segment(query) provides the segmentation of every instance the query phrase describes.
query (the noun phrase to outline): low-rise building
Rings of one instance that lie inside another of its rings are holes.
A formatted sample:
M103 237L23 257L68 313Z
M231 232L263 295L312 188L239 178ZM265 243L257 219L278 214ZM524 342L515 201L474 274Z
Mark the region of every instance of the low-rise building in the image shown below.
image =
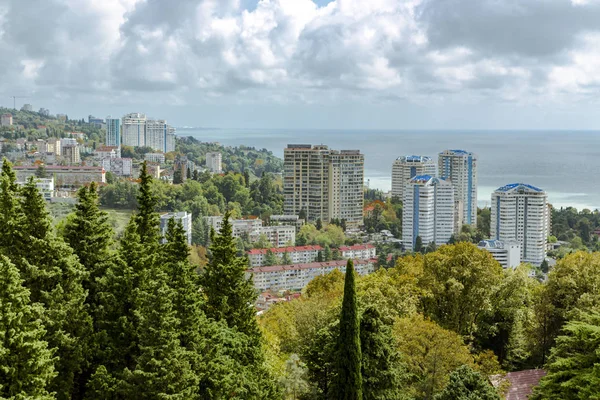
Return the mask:
M273 226L259 227L254 231L250 233L249 238L251 243L255 243L259 240L261 235L265 235L268 241L272 244L277 247L283 247L295 244L296 236L296 229L294 226L282 225L280 226Z
M315 277L327 274L338 268L344 274L346 269L346 260L337 260L337 261L305 263L299 264L262 267L257 267L251 268L246 271L247 276L252 278L256 289L263 291L268 289L275 290L301 290ZM354 263L354 268L358 275L366 275L375 271L375 264L374 260L356 260Z
M257 267L264 266L266 256L269 251L275 255L282 257L286 252L293 264L310 263L317 260L319 252L324 249L320 246L316 245L314 246L300 246L265 249L253 249L247 252L249 262L251 267Z
M120 158L121 156L121 151L120 147L114 146L103 146L101 147L97 147L94 151L94 156L99 159L110 158Z
M478 247L489 252L501 265L504 268L511 268L513 269L517 267L521 264L521 247L519 242L513 241L504 242L499 240L484 240L479 242Z
M301 227L305 224L305 220L296 215L271 215L269 218L269 224L273 226L282 225L291 225L296 227L297 233Z
M262 220L255 218L249 219L230 219L230 222L232 225L233 236L236 238L240 238L249 237L251 233L255 231L262 226ZM217 233L220 231L223 220L223 216L212 216L208 217L204 217L208 225L214 229Z
M46 174L54 178L54 186L58 189L77 189L92 182L101 183L105 183L105 171L102 167L92 166L68 166L46 165ZM17 176L17 180L21 181L25 181L31 176L35 176L39 168L34 165L29 166L13 166Z
M165 213L160 215L160 230L162 235L165 236L167 231L168 227L169 220L173 219L177 222L180 222L182 225L186 235L188 244L191 245L192 241L192 214L185 212L172 212L170 213ZM163 243L166 239L162 239Z
M12 126L13 124L13 118L12 114L8 113L4 114L3 113L1 117L0 118L0 125L3 126Z
M357 244L352 246L340 246L339 250L343 259L370 259L376 257L376 249L374 245L370 244Z
M149 162L153 162L161 164L165 164L165 155L162 153L148 153L144 154L144 160L148 161Z
M37 178L37 176L34 180L37 188L46 200L51 200L54 195L54 178ZM23 186L28 182L25 180L22 181L17 181L17 184Z
M132 176L132 158L106 158L101 160L101 164L105 170L119 176Z

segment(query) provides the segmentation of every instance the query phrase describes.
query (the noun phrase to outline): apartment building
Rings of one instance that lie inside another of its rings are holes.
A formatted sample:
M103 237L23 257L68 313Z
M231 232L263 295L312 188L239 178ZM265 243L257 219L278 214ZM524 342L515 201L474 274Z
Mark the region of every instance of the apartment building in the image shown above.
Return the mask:
M495 260L497 260L504 269L509 268L514 269L520 265L521 261L521 247L519 242L504 242L497 240L484 240L479 242L478 247L489 252Z
M320 219L323 223L328 223L331 218L346 219L347 226L355 226L362 225L364 170L364 156L357 150L350 150L334 151L323 145L297 144L289 144L284 150L284 215L295 215L306 214L306 219L313 223Z
M222 154L219 152L209 152L205 154L206 162L206 168L213 173L222 173Z
M41 178L35 177L34 179L36 187L42 195L46 200L51 200L54 195L54 177L48 178ZM17 181L16 183L21 186L25 185L28 182L25 180L21 181Z
M314 246L298 246L277 248L265 249L253 249L247 252L249 263L251 267L259 267L264 266L266 254L269 250L275 255L280 257L287 253L293 264L310 263L317 260L319 251L324 251L321 246L316 245Z
M122 144L129 146L146 146L145 140L146 136L145 128L146 130L146 115L141 113L130 113L122 117L121 136L122 134Z
M120 147L121 143L121 118L112 118L110 115L106 117L106 137L105 142L106 146Z
M164 164L165 162L165 155L162 153L146 153L144 156L144 160L148 161L149 162L154 162L160 164Z
M391 190L392 196L403 199L404 189L411 178L412 178L418 175L424 175L437 176L437 168L434 161L431 157L414 155L405 155L397 158L394 162L392 168L392 177Z
M192 241L192 214L187 212L171 212L169 213L164 213L160 215L160 227L161 235L164 237L167 232L169 222L172 218L177 222L181 223L187 239L188 244L191 245ZM166 241L163 237L162 242L164 243Z
M255 288L262 291L270 289L273 290L301 290L312 280L318 276L326 275L336 269L344 273L346 269L346 260L337 260L339 261L305 263L281 266L257 267L250 268L246 272L246 277L252 277ZM354 263L354 269L358 275L366 275L375 272L375 265L373 260L356 260Z
M0 126L12 126L13 124L13 118L12 114L6 113L7 114L2 114L2 116L0 118Z
M512 183L499 188L491 194L491 230L492 238L501 241L517 241L521 247L521 260L538 266L543 262L546 255L546 244L550 226L550 216L547 199L547 195L545 191L534 186L522 183Z
M376 257L376 249L374 245L370 244L358 244L351 246L343 246L339 247L340 254L343 259L371 259Z
M146 120L145 134L146 136L145 145L152 148L152 149L166 153L167 152L174 151L174 142L175 128L168 125L166 120Z
M298 232L300 228L304 225L305 221L296 215L271 215L269 218L269 223L271 226L284 225L290 225L296 227L296 232Z
M477 222L477 158L475 154L464 150L445 150L439 154L438 159L439 177L452 183L455 191L456 207L460 208L456 211L462 215L462 222L469 225L476 226Z
M61 150L61 154L63 159L70 164L76 164L81 162L80 150L79 145L75 144L68 144L62 146Z
M54 186L58 189L77 189L92 182L101 183L105 183L105 170L100 166L68 166L46 165L46 173L54 178ZM17 176L17 180L21 181L25 181L31 176L36 176L38 166L13 166Z
M263 226L258 228L249 234L250 244L259 241L261 235L264 235L270 243L277 247L284 247L295 244L296 238L296 229L294 226L283 225L279 226Z
M454 216L455 210L454 189L451 183L443 179L425 175L413 177L407 184L404 191L403 204L403 231L402 242L407 250L412 251L416 243L417 236L421 238L423 246L433 243L440 245L447 243L454 232Z

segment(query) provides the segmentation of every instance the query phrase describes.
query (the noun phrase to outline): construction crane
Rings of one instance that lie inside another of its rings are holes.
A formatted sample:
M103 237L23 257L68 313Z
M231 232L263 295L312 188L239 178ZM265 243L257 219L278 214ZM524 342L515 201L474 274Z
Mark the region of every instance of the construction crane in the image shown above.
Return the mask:
M28 98L28 96L9 96L13 98L13 109L16 110L16 100L17 98L22 99Z

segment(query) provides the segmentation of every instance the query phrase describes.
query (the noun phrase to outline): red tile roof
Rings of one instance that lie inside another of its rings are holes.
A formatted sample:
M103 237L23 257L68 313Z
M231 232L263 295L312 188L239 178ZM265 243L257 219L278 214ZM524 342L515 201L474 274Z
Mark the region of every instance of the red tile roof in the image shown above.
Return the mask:
M256 267L248 269L247 268L247 272L255 273L260 272L275 272L287 270L297 270L317 268L322 268L331 267L338 268L345 267L347 262L346 260L334 260L336 261L322 262L317 262L297 264L287 265L270 266ZM363 265L367 264L372 263L377 260L354 260L354 265Z
M505 376L495 375L491 376L490 379L496 388L497 387L507 380L511 383L506 394L506 400L527 400L529 396L532 392L534 387L538 385L541 378L546 375L546 371L539 369L535 369L531 370L528 370L512 372L507 373Z
M370 249L375 248L375 246L371 244L356 244L352 246L343 246L339 247L340 252L341 251L357 251Z
M309 251L320 251L324 249L320 246L316 245L314 246L306 246L284 247L280 248L260 249L253 249L247 252L247 254L251 255L266 254L268 250L275 254L277 253Z

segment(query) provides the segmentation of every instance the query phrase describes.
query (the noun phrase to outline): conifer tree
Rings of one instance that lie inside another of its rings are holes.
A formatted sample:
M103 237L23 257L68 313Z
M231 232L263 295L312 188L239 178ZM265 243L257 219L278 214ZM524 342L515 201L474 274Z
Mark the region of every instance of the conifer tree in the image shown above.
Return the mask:
M237 256L237 251L235 240L232 235L232 227L229 221L230 215L228 211L224 217L219 235L213 235L210 248L211 258L201 278L202 287L207 298L204 308L207 316L217 321L224 320L229 327L235 327L241 332L245 333L254 344L258 346L260 339L260 334L255 317L255 312L252 306L257 296L251 278L245 278L245 272L247 265L246 260Z
M135 220L137 224L137 231L142 243L147 246L154 247L158 245L159 233L159 217L156 211L157 200L152 191L152 177L148 174L146 161L144 161L140 174L140 186L137 198L138 207L138 211L135 216Z
M18 212L18 205L17 201L18 189L16 182L16 176L12 168L12 164L4 157L2 167L2 171L0 175L0 226L2 226L2 235L0 235L0 247L6 255L13 247L16 242L18 233L17 227L19 215Z
M360 337L360 322L358 312L353 261L348 259L346 270L342 308L340 317L339 334L336 344L336 358L334 366L334 377L328 393L330 399L353 400L362 400L363 396L362 387L361 360L362 359Z
M0 256L0 322L0 398L7 399L34 399L47 400L55 398L47 390L49 383L55 376L52 354L43 338L46 333L39 317L43 312L40 304L30 304L29 290L23 287L17 268L5 256Z

